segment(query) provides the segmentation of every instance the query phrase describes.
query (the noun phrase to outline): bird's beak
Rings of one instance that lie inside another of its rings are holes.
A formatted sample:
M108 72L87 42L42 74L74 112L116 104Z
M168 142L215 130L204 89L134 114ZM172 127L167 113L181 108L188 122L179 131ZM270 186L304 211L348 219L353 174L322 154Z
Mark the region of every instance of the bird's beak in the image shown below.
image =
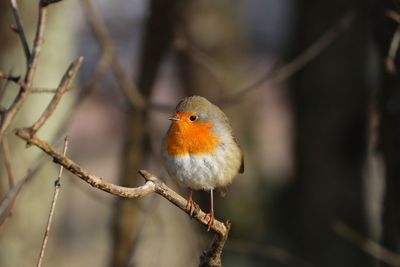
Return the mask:
M181 119L177 116L176 115L168 117L168 120L175 121L180 121Z

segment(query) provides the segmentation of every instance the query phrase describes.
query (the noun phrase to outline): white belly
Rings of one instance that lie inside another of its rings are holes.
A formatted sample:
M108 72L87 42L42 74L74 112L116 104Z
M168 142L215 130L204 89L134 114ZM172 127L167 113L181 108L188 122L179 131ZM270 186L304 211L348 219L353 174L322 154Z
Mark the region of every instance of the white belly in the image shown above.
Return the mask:
M195 190L199 189L208 190L229 185L234 177L237 173L240 166L240 151L236 147L233 149L238 151L227 151L225 146L221 146L216 149L214 156L202 155L194 155L188 154L172 157L167 153L163 153L164 162L169 175L185 186Z

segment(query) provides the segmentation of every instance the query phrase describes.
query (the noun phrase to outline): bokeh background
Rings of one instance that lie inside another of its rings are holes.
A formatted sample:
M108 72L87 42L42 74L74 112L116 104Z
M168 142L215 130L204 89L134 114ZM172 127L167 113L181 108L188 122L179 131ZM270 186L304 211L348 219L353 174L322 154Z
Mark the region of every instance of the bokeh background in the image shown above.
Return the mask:
M223 254L223 266L383 266L389 257L380 250L384 247L395 253L400 252L400 95L397 52L396 48L390 69L387 59L399 22L400 2L396 0L346 0L328 1L306 0L185 0L95 0L65 0L51 6L35 84L39 88L55 88L70 62L82 54L85 59L71 91L64 96L56 112L38 135L62 149L62 136L69 136L68 156L95 174L108 181L127 186L136 186L143 183L136 170L148 169L186 197L187 191L170 180L162 166L159 155L161 139L168 126L167 118L181 97L196 94L204 96L220 106L228 114L245 156L245 174L238 175L225 198L216 198L216 218L232 222L232 229ZM208 248L213 234L156 194L137 200L119 199L93 188L65 171L61 182L62 186L44 262L44 266L197 266L202 251ZM23 187L8 218L0 227L0 266L32 266L36 262L47 220L58 166L48 159L38 173ZM14 22L8 1L0 1L0 71L22 74L24 70L24 56L18 37L9 27ZM10 131L9 139L12 164L17 178L23 177L30 166L39 160L41 152L33 147L28 147ZM18 116L13 127L28 126L37 119L51 98L51 94L32 94ZM18 1L29 41L33 38L37 16L37 1ZM124 77L139 88L140 93L154 104L144 111L136 108L124 93ZM272 79L271 73L282 74L298 55L304 55L305 61L296 73L285 79ZM4 197L9 187L2 154L0 173L0 198ZM8 106L16 95L17 86L10 84L1 100L2 106ZM208 210L209 194L197 191L195 198L203 209ZM366 240L377 246L372 252L365 248ZM397 254L389 255L399 263ZM303 54L313 44L310 54ZM96 32L96 25L104 32Z

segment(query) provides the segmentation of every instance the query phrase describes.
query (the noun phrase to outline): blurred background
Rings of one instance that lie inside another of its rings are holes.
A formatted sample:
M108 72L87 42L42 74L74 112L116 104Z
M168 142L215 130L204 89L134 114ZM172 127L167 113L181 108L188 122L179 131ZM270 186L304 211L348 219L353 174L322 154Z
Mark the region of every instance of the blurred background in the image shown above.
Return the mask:
M398 61L400 2L396 0L319 1L315 0L185 0L117 0L113 1L65 0L49 7L44 42L34 86L41 88L55 88L70 62L82 55L85 59L72 88L63 98L55 113L37 135L63 150L61 141L66 134L69 138L68 156L93 173L107 181L130 187L144 184L137 172L140 168L148 170L186 197L188 192L169 179L160 161L160 143L169 123L167 118L181 97L195 94L204 96L221 107L228 115L244 152L246 172L236 178L226 197L215 199L217 219L232 221L231 232L223 254L223 266L400 266L400 193L400 95ZM44 263L48 266L197 266L202 251L209 247L213 235L186 214L156 194L137 200L120 199L93 188L65 171ZM32 266L37 260L51 202L58 166L48 159L40 170L21 190L8 217L0 226L0 266ZM24 54L17 35L10 30L10 25L15 24L8 1L0 1L0 71L24 74ZM24 176L29 168L38 161L42 153L36 147L28 147L10 131L7 139L16 180ZM30 126L43 111L52 94L32 94L15 120L13 128ZM37 1L18 1L28 40L33 40L37 16ZM0 81L2 106L8 107L18 91L17 86ZM10 189L2 152L0 160L0 200ZM138 108L138 99L130 94L135 88L153 104L147 109ZM197 191L194 197L204 210L208 210L209 194Z

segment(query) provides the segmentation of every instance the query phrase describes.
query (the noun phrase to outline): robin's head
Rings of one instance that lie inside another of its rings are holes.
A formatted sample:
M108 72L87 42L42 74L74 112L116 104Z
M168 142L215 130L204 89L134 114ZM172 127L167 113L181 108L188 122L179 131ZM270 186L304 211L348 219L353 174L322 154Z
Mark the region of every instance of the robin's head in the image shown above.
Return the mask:
M230 129L228 120L226 116L217 106L213 104L205 98L200 96L191 96L185 98L178 103L175 110L175 114L168 118L173 121L179 124L195 125L208 124L212 124L213 127L224 126L228 125Z
M183 153L184 150L189 150L190 153L196 152L200 153L212 151L221 142L221 138L232 131L227 118L225 114L216 106L203 97L199 96L184 97L184 99L178 103L173 116L169 117L172 122L169 132L168 141L168 147L172 150L178 150Z

